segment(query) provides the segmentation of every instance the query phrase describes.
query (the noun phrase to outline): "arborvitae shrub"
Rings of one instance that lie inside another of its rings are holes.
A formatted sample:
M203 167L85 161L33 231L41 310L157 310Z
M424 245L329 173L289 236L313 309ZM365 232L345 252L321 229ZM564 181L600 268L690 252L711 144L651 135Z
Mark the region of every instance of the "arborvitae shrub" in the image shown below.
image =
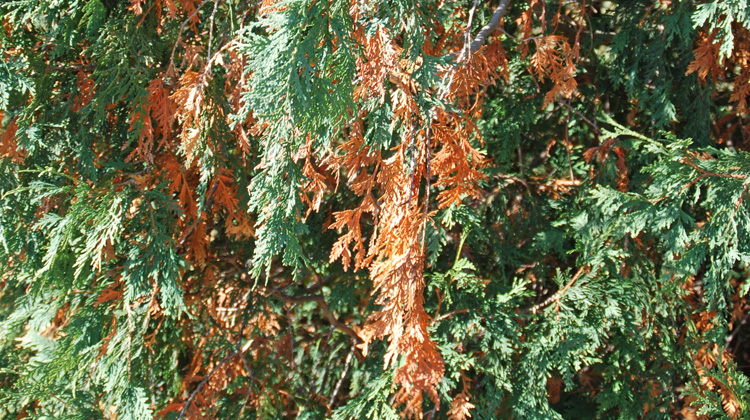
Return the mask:
M77 419L349 419L750 418L750 341L747 336L750 247L750 8L746 1L627 1L263 0L3 0L0 9L0 418Z

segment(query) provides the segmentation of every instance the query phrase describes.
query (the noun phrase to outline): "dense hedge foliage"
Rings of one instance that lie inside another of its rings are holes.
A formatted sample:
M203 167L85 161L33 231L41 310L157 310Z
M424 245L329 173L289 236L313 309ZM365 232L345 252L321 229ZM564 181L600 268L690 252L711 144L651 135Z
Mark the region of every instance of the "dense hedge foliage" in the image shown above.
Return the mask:
M750 247L750 7L746 0L515 1L380 0L1 0L0 13L0 419L351 419L750 418L750 341L747 336Z

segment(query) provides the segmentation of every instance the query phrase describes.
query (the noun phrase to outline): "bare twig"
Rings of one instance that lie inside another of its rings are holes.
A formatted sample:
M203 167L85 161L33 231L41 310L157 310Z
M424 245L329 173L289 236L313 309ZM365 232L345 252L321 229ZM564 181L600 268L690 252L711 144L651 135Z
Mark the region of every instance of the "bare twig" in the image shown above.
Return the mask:
M573 285L580 277L583 274L585 267L581 267L574 275L570 282L557 292L542 302L529 308L525 308L521 309L521 313L531 313L535 314L542 309L548 306L554 302L558 302L569 288L573 286Z
M362 342L361 337L352 329L339 321L333 314L324 298L321 294L301 296L297 297L293 296L289 296L276 289L269 289L272 295L286 302L298 303L309 302L317 302L327 321L335 328L350 336L354 342L358 344Z
M743 190L743 192L741 193L739 198L736 204L735 205L735 210L737 210L742 204L744 197L748 192L748 188L750 185L750 184L746 183L745 184Z
M724 350L726 351L729 347L730 345L737 336L739 332L741 329L741 327L745 325L750 317L750 313L746 313L740 323L735 325L733 330L731 334L726 338L726 342Z
M476 52L486 41L489 35L499 27L500 22L510 3L510 0L501 0L498 6L495 10L489 23L483 27L471 43L469 53Z
M201 8L202 8L211 0L203 0L196 8L193 13L186 18L181 24L179 28L175 43L171 51L169 67L167 68L174 68L174 58L175 52L181 40L181 37L185 27L199 12Z
M468 313L470 309L460 309L445 314L440 316L434 320L434 322L438 322L451 317L458 314Z
M90 63L88 64L75 65L65 66L49 65L47 68L51 70L58 71L71 71L75 72L83 70L92 70L96 68L96 64Z
M490 22L484 26L476 38L472 42L470 35L471 27L475 10L478 4L478 0L475 0L471 9L465 35L465 42L459 54L455 52L443 56L451 61L455 60L450 69L443 77L442 83L442 87L438 93L438 98L442 100L445 98L450 90L458 64L464 61L468 61L473 53L477 51L486 41L489 34L499 27L499 23L507 8L510 0L502 0L496 9ZM435 118L432 111L429 119Z
M569 104L566 102L558 99L556 102L559 104L564 106L577 115L582 120L593 129L595 134L598 136L601 132L596 121L588 118Z
M437 405L434 405L432 409L426 412L426 416L425 414L426 420L432 420L436 414L437 410Z
M510 0L501 0L498 6L497 6L489 23L483 27L474 39L470 44L467 50L468 54L472 54L480 49L479 48L485 44L490 34L498 28L501 20L509 6ZM446 55L445 57L448 58L453 59L457 57L457 51Z
M691 167L701 174L695 178L681 188L681 190L690 188L699 181L705 178L712 177L730 178L737 179L745 180L749 177L745 175L735 174L717 173L708 171L696 165L691 159L687 157L683 157L680 162L687 165ZM736 207L739 207L740 202Z
M335 399L346 377L352 361L352 357L355 353L355 347L352 347L346 358L344 368L333 392L329 400L328 406L332 408Z
M739 179L743 179L743 180L748 178L746 175L734 174L718 173L707 171L702 168L698 167L694 162L687 158L682 158L681 162L690 166L698 171L702 173L701 177L719 177Z
M463 59L470 60L471 56L471 52L470 48L471 42L471 28L476 9L478 5L478 0L474 0L472 8L470 9L469 18L467 23L467 27L465 33L465 44L460 57L459 57L458 61L463 61Z
M571 152L570 150L572 146L569 137L569 132L568 128L570 120L570 112L568 112L566 116L566 123L564 128L565 146L566 151L569 170L570 180L573 181L575 180L572 164L571 156ZM568 110L572 109L568 103Z
M213 40L215 21L215 16L218 6L219 0L214 0L214 3L212 13L210 17L209 39L208 43L207 52L206 73L211 75L212 49Z
M204 204L201 214L197 216L194 222L183 235L178 246L178 248L182 247L191 234L194 232L202 217L208 210L212 204L214 195L220 181L217 179L211 189Z
M191 394L182 409L178 418L178 420L182 420L188 408L193 400L215 372L233 357L238 355L238 350L229 354L210 371L201 381L196 388Z
M497 174L496 177L503 179L505 179L522 184L528 191L529 187L527 181L521 178L514 176L502 174Z

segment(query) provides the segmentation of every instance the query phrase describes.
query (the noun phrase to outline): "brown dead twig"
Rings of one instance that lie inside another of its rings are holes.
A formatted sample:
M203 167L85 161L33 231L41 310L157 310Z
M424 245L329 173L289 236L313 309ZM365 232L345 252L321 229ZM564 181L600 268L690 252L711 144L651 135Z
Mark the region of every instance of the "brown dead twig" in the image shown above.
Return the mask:
M542 302L529 308L525 308L521 309L521 313L530 313L535 314L542 309L548 306L554 302L559 306L560 300L570 287L572 287L579 278L584 273L585 267L581 267L575 274L572 278L564 287L554 294Z
M325 319L331 324L331 326L346 334L357 344L359 344L363 342L362 338L351 328L339 321L334 315L322 294L299 296L289 296L276 289L269 289L271 295L283 300L284 302L293 303L316 302L321 310ZM361 355L357 354L358 359L363 360Z

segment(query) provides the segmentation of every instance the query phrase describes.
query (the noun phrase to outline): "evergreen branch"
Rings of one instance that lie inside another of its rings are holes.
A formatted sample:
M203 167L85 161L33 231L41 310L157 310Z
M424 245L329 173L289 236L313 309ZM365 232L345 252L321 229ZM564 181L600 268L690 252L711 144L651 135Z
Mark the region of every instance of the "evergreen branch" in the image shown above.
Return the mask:
M263 1L209 0L134 0L119 8L110 0L85 1L73 20L55 0L4 2L0 83L0 354L0 399L5 417L97 418L104 414L126 420L257 415L275 419L308 412L338 420L367 417L388 420L403 418L472 418L501 409L511 417L550 418L572 403L588 405L595 417L621 411L636 419L652 412L740 418L750 405L750 380L734 360L747 359L746 275L750 264L750 158L740 129L750 100L747 35L746 0L711 0L675 13L653 13L647 1L626 8L562 3L536 7L505 0L451 2L435 13L411 13L414 1L396 0L381 8L373 2ZM369 269L374 285L365 292L347 281L333 255L362 270ZM376 360L362 363L363 341L377 340ZM585 162L592 175L577 181L572 161ZM303 217L305 207L330 210L330 216ZM187 169L178 152L185 149L196 166ZM218 211L242 206L258 216ZM339 238L318 231L336 223ZM212 173L235 179L217 185ZM563 391L564 378L582 379ZM410 263L398 278L387 274ZM138 141L134 155L121 148ZM450 397L450 411L436 415ZM71 41L80 60L70 60Z

